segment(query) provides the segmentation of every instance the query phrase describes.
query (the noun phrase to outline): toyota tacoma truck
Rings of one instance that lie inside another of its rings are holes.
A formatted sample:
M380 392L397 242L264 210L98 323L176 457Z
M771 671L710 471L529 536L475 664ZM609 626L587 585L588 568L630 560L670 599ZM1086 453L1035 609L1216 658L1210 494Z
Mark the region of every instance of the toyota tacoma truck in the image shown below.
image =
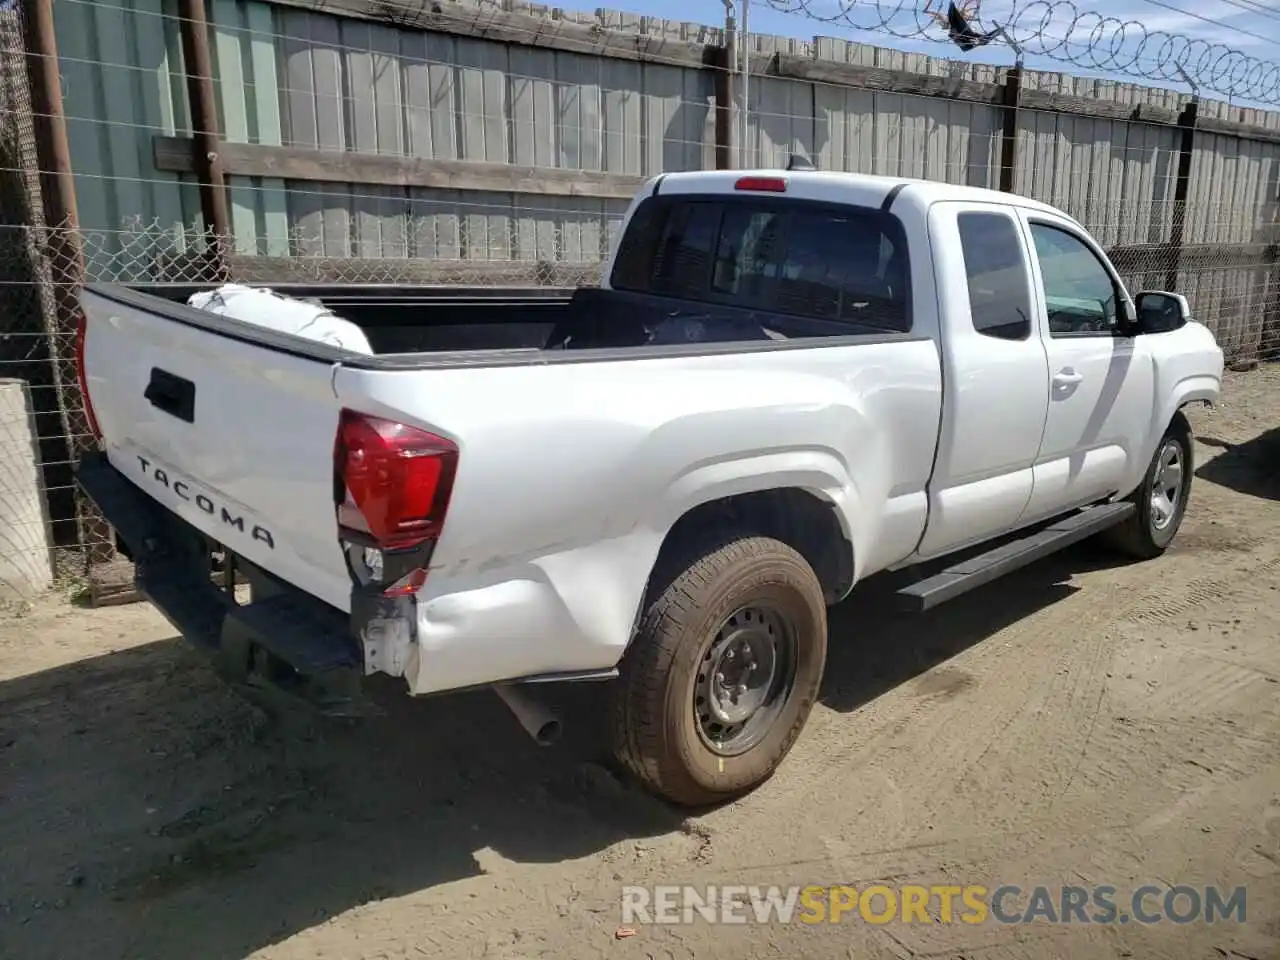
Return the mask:
M598 286L563 292L334 287L304 290L367 334L367 354L193 308L158 292L93 283L82 292L81 377L99 448L80 461L77 481L113 526L144 594L231 679L343 713L373 673L400 677L415 696L489 685L499 691L528 729L547 740L554 726L534 692L539 681L600 680L610 682L616 757L649 789L677 804L700 805L741 795L771 776L799 736L818 695L828 646L827 610L871 574L905 567L937 571L901 587L905 605L929 608L1072 542L1101 533L1137 557L1155 558L1171 544L1189 501L1193 446L1183 407L1219 398L1224 355L1182 296L1156 290L1130 295L1099 243L1064 212L1020 196L930 182L790 169L679 173L652 178L630 205Z

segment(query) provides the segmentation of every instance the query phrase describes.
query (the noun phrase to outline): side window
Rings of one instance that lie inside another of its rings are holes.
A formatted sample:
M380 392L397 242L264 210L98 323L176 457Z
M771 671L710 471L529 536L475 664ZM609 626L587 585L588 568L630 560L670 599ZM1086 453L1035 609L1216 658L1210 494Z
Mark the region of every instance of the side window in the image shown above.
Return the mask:
M957 220L966 272L972 320L975 331L990 337L1012 340L1024 340L1031 334L1029 278L1023 247L1015 221L1005 213L959 213Z
M1117 290L1112 278L1089 246L1069 232L1046 224L1032 223L1031 230L1040 267L1051 336L1085 335L1112 335L1116 327L1118 312Z

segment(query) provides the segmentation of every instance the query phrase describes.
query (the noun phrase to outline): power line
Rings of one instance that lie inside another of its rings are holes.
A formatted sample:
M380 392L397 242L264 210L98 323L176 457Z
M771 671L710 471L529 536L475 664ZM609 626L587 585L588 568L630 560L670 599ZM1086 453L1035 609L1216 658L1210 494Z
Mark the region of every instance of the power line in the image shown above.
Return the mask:
M1175 6L1162 0L1143 0L1152 5L1204 23L1217 28L1240 34L1254 40L1258 34L1210 18L1198 13ZM1220 0L1224 3L1252 13L1258 12L1246 6L1239 0ZM1273 16L1280 15L1275 11L1269 11Z
M1219 0L1222 2L1250 13L1256 13L1280 19L1280 10L1273 7L1266 6L1256 0Z

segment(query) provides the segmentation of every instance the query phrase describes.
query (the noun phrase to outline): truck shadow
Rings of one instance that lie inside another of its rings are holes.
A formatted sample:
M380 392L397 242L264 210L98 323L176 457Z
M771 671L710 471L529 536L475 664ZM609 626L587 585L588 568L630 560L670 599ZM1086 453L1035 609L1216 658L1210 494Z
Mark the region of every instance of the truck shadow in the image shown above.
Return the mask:
M349 726L326 723L295 727L269 723L216 679L204 661L177 639L134 648L0 683L0 764L5 814L0 820L0 909L13 955L29 959L80 955L90 943L94 956L217 958L250 954L366 902L417 893L520 863L552 863L598 853L616 843L680 832L685 815L639 791L595 760L603 741L598 711L607 690L595 684L564 688L556 693L568 719L565 748L542 751L531 743L502 704L486 691L412 702L393 681L372 688L387 716ZM919 617L887 612L894 579L883 578L834 611L824 702L838 711L849 711L992 635L1003 626L1072 592L1062 580L1093 564L1113 564L1114 558L1080 547ZM482 883L471 893L450 891L455 908L489 889ZM617 858L619 884L633 858Z
M1198 437L1200 442L1213 447L1220 447L1223 451L1205 462L1195 471L1198 477L1247 495L1270 500L1280 500L1280 426L1264 432L1250 440L1235 445L1212 437Z
M557 862L600 852L618 841L670 833L680 827L681 815L573 751L535 747L502 703L488 691L415 702L396 683L372 691L387 715L357 724L269 722L215 678L203 659L174 638L0 683L0 917L7 956L63 958L68 956L221 958L245 956L363 903L413 893L523 863ZM450 892L465 908L467 893Z
M1096 543L1084 542L1062 551L924 613L903 612L896 604L895 591L911 582L913 574L906 572L888 573L868 580L846 601L831 611L829 620L828 663L820 702L837 712L849 712L934 668L1018 621L1075 593L1079 588L1067 582L1076 574L1122 566L1131 561ZM921 571L927 575L936 571L931 568Z

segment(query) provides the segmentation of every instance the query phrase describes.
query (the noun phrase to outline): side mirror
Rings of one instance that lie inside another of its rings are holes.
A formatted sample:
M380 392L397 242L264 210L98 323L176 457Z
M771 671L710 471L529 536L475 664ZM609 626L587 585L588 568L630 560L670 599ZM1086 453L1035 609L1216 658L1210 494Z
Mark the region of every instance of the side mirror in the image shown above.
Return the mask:
M1189 304L1185 296L1176 293L1164 291L1143 291L1135 296L1136 317L1136 333L1143 334L1168 332L1179 328L1192 319Z

